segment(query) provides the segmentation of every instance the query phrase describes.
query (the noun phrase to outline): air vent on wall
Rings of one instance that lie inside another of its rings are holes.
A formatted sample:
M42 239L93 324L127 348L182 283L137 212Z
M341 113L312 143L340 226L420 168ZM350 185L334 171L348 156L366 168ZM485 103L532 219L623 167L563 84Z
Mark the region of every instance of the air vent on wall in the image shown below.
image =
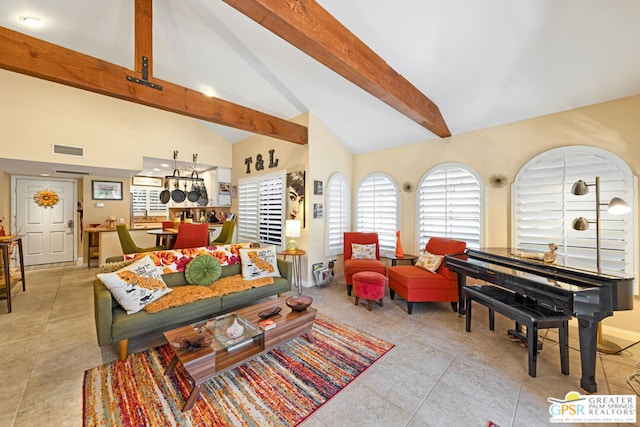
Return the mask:
M67 170L55 169L53 170L57 173L66 174L85 175L91 175L91 172L83 171L73 171Z
M53 144L53 153L56 154L67 155L71 156L84 157L84 147L73 146L58 144Z

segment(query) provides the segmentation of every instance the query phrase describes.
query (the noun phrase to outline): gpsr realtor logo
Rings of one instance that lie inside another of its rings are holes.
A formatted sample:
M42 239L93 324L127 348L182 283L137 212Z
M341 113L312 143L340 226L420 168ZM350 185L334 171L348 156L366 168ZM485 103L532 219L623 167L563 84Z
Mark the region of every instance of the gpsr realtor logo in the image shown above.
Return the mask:
M636 395L581 395L577 392L573 391L567 393L564 399L558 399L549 397L548 400L551 404L549 408L550 420L553 423L636 423Z

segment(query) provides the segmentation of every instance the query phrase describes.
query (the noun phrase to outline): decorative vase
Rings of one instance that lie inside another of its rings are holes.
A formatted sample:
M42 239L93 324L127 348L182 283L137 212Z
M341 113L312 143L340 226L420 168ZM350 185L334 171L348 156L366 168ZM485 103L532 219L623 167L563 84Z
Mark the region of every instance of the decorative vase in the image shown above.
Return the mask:
M400 237L400 231L396 231L397 241L396 248L395 257L398 258L404 257L404 253L402 247Z
M244 332L244 327L238 323L237 318L235 318L233 323L232 325L228 327L226 332L228 337L234 339L232 338L237 338L241 336Z

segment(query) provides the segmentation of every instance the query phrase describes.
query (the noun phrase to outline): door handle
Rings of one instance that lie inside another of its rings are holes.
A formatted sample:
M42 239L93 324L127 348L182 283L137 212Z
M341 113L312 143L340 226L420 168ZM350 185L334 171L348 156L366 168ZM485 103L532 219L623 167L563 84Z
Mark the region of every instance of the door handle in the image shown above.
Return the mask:
M67 227L71 230L73 230L74 225L74 221L75 220L71 219L67 221Z

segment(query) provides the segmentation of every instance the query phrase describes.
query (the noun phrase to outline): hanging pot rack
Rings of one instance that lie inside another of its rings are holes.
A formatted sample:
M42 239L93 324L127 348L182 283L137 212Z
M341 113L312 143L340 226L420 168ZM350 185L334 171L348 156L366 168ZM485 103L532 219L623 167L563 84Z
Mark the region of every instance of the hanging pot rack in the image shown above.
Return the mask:
M205 178L200 178L196 169L196 165L198 154L193 154L193 161L194 165L193 167L183 166L178 167L177 164L178 150L174 150L173 154L174 162L174 168L173 175L169 175L165 176L165 180L169 181L174 180L178 182L182 181L199 182L203 182ZM182 170L187 172L191 171L190 176L181 176L180 171Z

